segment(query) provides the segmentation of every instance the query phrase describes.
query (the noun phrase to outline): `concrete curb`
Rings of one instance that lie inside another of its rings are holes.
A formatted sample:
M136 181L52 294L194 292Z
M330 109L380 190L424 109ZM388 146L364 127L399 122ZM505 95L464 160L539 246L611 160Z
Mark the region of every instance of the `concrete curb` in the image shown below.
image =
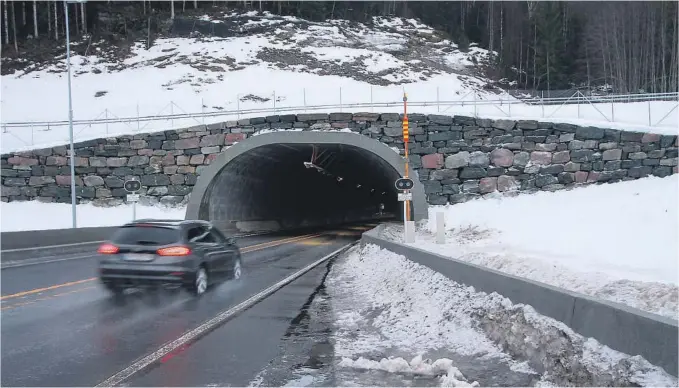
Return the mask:
M670 374L677 377L679 366L679 322L669 318L649 313L617 303L601 300L585 295L561 289L542 283L514 276L490 269L384 239L379 236L384 224L362 234L361 245L373 244L403 256L414 262L425 266L458 283L474 287L477 291L489 293L496 292L516 303L530 305L539 313L563 322L578 334L593 338L615 350L634 356L640 355L653 364L663 368Z

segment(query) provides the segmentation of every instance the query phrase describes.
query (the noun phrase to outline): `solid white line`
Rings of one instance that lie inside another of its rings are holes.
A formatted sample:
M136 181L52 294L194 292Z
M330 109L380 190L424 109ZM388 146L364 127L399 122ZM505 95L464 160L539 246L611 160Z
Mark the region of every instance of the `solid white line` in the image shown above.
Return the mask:
M100 241L94 241L75 243L55 245L26 248L0 250L0 254L15 252L23 252L35 250L49 249L66 247L70 247L88 245L96 244L105 242L102 240Z
M284 279L235 306L218 314L218 315L202 324L194 329L186 332L175 340L167 343L162 346L156 351L145 356L119 372L94 387L112 387L121 383L171 352L192 341L209 331L215 328L231 318L261 301L280 289L329 259L336 255L346 248L355 244L355 242L346 245L326 256L314 262Z

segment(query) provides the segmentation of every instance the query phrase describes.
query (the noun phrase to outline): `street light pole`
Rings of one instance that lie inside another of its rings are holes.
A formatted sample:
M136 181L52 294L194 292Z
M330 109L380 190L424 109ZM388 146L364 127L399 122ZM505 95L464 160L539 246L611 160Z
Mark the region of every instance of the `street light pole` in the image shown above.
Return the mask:
M72 223L72 228L77 228L76 205L76 191L75 168L75 160L73 128L73 114L72 105L71 82L70 42L69 22L68 11L68 2L64 1L65 26L67 61L67 72L68 94L69 118L69 132L70 154L70 168L71 190L71 201Z

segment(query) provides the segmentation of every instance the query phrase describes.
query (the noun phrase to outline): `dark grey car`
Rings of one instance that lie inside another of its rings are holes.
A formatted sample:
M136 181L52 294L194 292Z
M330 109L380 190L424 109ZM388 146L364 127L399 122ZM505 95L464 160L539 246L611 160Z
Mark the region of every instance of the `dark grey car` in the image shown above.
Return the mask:
M126 288L152 286L171 288L183 287L196 295L204 293L209 285L228 279L239 279L242 274L241 250L236 246L234 238L225 236L209 222L200 220L166 220L144 219L125 224L118 228L110 240L99 247L99 279L107 289L117 294Z

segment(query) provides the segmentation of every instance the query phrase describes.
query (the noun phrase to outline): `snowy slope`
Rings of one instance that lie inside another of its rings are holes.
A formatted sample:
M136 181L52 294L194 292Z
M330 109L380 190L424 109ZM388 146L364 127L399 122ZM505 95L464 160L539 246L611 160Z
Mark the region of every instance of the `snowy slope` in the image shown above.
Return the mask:
M136 43L129 52L97 42L92 43L87 56L72 56L74 120L130 118L129 123L77 124L74 129L76 139L83 140L117 134L169 129L244 117L289 112L316 111L352 111L401 112L402 93L406 91L413 106L410 110L425 113L461 114L503 118L536 118L626 129L649 130L647 109L651 109L653 125L669 113L655 132L676 133L677 117L673 102L636 103L602 107L584 106L528 106L489 84L481 75L484 64L488 62L489 52L473 46L466 53L434 30L414 20L395 18L375 18L371 26L343 21L319 23L252 12L248 14L228 14L202 18L233 31L234 36L227 38L206 37L158 38L147 51L143 42ZM26 69L2 77L2 122L51 121L67 120L68 105L65 57L50 63L33 64ZM68 140L68 126L25 125L2 132L2 152L61 144ZM136 117L169 115L182 113L211 113L219 116L136 122ZM388 102L395 104L370 108L365 105ZM474 101L486 101L485 105L474 106ZM246 110L242 115L224 113ZM418 102L426 102L429 106L414 106Z
M452 206L430 206L430 219L419 231L415 246L441 254L504 272L635 307L649 312L677 318L679 293L679 175L664 178L650 177L637 180L606 185L593 185L567 191L547 192L494 199L482 199ZM435 244L435 218L438 211L446 213L447 244ZM401 227L393 226L386 234L394 239L402 240Z

